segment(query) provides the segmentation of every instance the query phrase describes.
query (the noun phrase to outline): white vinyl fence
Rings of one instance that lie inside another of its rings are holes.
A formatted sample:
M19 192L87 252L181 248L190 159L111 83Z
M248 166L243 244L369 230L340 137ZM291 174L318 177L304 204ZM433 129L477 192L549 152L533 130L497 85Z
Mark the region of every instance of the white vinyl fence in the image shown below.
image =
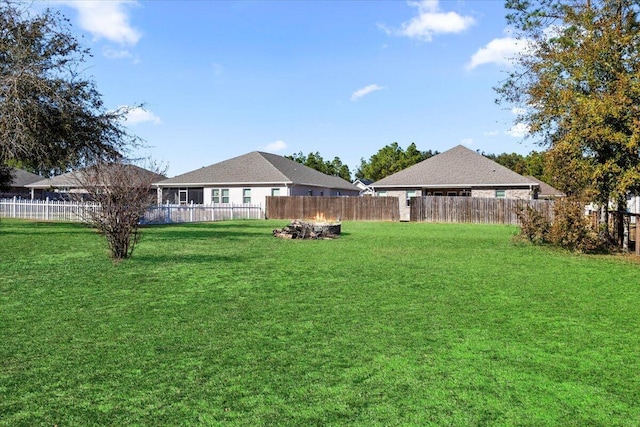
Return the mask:
M264 219L264 213L260 204L216 204L210 205L188 204L179 205L171 204L152 206L145 214L141 222L147 224L162 224L186 222L200 222L219 221L241 219Z
M244 204L184 205L164 204L149 208L141 220L143 224L161 224L191 222L203 222L239 219L264 219L264 213L260 204ZM99 204L87 202L82 203L67 201L35 200L14 198L12 199L0 199L0 217L52 221L67 221L78 222L82 221L82 209L100 209Z

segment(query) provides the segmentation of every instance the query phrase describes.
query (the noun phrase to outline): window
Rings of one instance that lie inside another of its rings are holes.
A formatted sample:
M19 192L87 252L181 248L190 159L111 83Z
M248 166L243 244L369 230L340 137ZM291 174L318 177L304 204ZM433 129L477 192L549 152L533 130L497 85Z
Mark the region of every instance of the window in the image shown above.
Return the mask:
M179 191L179 204L187 204L188 192L189 191L185 188L181 188Z
M387 195L387 191L378 191L378 193L377 193L379 197L386 197Z
M495 197L498 198L504 198L506 197L505 190L496 190L495 193Z
M222 199L221 198L222 203L229 203L229 189L221 189Z
M271 196L280 196L280 188L272 188L271 191Z
M443 196L443 192L439 191L437 191L433 193L435 197L436 196Z
M469 197L471 196L471 192L467 190L462 190L464 191L461 191L460 195L464 197Z
M313 196L313 190L308 190L308 196Z
M220 203L220 190L218 189L212 189L212 198L211 202L215 204Z
M406 191L406 205L409 206L410 206L410 200L412 197L416 197L418 192L417 190L410 190Z
M448 191L447 194L447 196L457 196L457 192L453 191Z
M250 203L251 203L251 189L243 189L243 203L247 204Z
M324 196L324 191L321 190L320 192L320 196Z

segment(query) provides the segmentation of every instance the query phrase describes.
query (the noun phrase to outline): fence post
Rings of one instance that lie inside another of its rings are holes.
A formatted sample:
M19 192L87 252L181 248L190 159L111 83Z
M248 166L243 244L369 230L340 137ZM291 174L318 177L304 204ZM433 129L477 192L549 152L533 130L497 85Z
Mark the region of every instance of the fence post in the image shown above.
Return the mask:
M16 218L16 208L17 198L15 195L13 198L11 212L12 218Z
M49 198L47 195L45 202L45 220L49 221Z
M635 239L635 254L639 256L640 256L640 220L639 222L640 217L636 216L635 230L636 234Z

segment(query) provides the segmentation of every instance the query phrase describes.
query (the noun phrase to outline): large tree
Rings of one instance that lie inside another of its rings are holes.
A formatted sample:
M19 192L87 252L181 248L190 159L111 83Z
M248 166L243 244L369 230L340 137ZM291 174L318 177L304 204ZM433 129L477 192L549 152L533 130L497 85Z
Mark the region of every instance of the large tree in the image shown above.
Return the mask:
M607 224L607 207L610 201L615 202L620 209L624 208L626 194L640 189L640 24L638 20L638 0L506 0L506 6L510 11L507 21L527 49L516 58L517 67L497 90L501 100L521 107L522 113L518 119L528 125L532 136L537 136L540 143L548 148L550 170L554 185L571 194L589 194L602 208L602 224Z
M12 165L18 163L30 169L46 174L51 171L61 171L95 161L120 157L125 149L135 143L137 139L128 134L122 123L123 116L128 112L127 108L111 111L106 109L94 82L83 75L89 53L72 34L68 21L58 12L47 10L36 14L28 4L11 0L0 0L0 165Z
M367 161L361 158L361 164L356 173L356 178L377 181L389 175L393 174L422 161L439 153L430 150L422 152L417 149L415 143L411 143L406 150L402 149L397 142L394 142L382 148Z

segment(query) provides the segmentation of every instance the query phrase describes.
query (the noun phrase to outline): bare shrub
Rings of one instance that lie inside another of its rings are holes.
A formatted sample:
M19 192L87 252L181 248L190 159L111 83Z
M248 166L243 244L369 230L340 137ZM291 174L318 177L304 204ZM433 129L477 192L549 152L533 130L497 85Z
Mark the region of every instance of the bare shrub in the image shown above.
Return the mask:
M141 219L148 208L156 202L156 193L151 184L165 178L157 166L151 166L152 171L135 165L117 161L96 164L77 173L76 177L85 192L84 198L97 203L101 206L96 209L85 209L82 214L84 222L95 228L106 238L111 255L114 260L122 260L130 257L140 238L139 228Z

